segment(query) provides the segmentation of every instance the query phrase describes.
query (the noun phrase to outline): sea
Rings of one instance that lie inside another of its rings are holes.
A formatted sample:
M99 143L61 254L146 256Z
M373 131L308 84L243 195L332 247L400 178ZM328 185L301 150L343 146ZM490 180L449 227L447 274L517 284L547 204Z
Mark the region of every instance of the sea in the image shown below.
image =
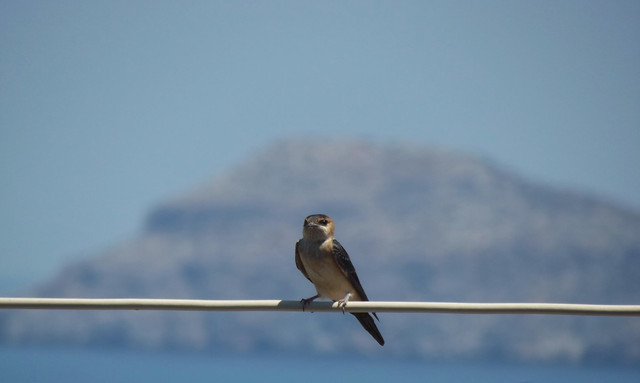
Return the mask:
M511 382L515 383L552 382L572 383L599 382L640 383L640 366L595 366L516 364L518 363L451 361L441 362L417 360L368 358L363 356L345 357L324 356L320 357L267 353L241 355L237 354L209 353L147 352L112 349L81 349L11 346L0 346L0 382L14 383L27 382L49 383L124 382L148 383L167 382L309 382L446 382Z

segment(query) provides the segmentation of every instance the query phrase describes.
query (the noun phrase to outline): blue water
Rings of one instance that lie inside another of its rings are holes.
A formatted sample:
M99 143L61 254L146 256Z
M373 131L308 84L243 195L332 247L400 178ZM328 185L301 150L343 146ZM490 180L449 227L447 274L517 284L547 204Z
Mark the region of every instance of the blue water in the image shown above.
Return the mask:
M214 354L149 353L111 350L80 350L14 347L0 347L0 382L26 382L59 383L90 382L209 382L238 382L249 381L272 382L309 382L346 381L387 382L391 381L468 382L512 382L516 383L551 382L622 382L640 383L640 367L585 367L528 365L497 363L445 362L446 363L358 358L349 359L332 357L298 357L275 355L229 356Z

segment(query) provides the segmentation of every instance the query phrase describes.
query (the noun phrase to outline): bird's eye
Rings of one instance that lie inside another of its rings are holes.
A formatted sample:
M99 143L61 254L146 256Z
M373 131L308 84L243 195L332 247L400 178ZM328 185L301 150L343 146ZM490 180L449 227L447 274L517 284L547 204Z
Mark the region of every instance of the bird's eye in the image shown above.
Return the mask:
M328 224L328 220L326 219L320 219L319 222L321 225L326 225Z

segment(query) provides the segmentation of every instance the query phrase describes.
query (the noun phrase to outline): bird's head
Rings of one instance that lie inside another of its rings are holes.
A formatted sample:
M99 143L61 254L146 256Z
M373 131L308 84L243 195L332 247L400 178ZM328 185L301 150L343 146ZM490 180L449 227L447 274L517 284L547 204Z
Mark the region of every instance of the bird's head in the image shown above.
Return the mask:
M308 240L319 241L328 239L334 236L334 230L335 226L333 220L329 217L323 214L315 214L309 216L305 218L303 226L303 237Z

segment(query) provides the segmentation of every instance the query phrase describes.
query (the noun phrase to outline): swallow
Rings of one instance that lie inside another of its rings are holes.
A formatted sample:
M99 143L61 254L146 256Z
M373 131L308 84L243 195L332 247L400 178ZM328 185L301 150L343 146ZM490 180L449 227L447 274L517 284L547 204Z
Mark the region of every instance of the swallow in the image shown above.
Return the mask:
M331 218L323 214L315 214L305 218L303 226L303 237L297 241L295 248L295 260L296 266L302 273L315 287L317 294L312 297L301 300L303 311L308 304L318 298L326 298L338 303L344 313L345 307L349 301L365 301L369 300L360 282L357 274L348 254L341 244L334 237L335 224ZM382 347L385 342L372 317L367 313L351 313ZM379 321L375 312L371 314Z

